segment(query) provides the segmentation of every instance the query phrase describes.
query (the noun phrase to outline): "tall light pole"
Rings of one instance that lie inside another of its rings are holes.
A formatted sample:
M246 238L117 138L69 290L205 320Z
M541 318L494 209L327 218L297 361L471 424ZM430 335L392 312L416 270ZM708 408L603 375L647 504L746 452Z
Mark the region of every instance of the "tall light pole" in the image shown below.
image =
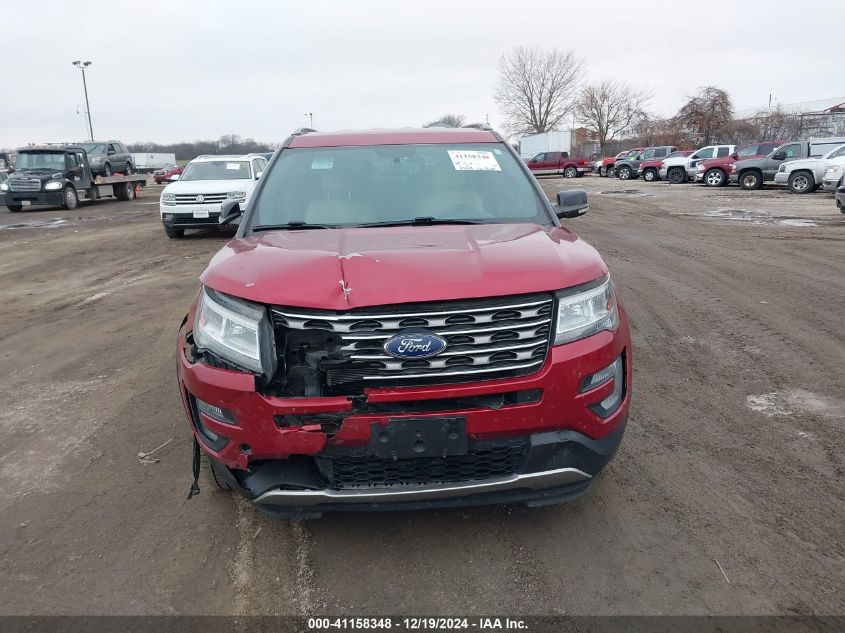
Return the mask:
M88 129L91 142L94 140L90 107L87 89L87 84L85 74L85 68L91 65L90 61L78 61L72 61L72 64L80 69L82 73L83 82L86 104L86 110L88 118Z
M310 121L309 127L312 127L313 129L313 113L309 112L305 113L305 116L308 116Z

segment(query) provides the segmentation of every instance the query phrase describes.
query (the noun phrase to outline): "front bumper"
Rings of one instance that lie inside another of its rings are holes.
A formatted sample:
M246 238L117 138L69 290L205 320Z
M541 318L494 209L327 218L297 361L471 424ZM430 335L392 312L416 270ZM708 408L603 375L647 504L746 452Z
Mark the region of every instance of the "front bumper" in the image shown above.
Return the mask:
M831 192L835 192L840 185L841 181L841 177L835 177L837 178L829 179L825 178L822 182L823 189Z
M661 180L665 180L667 178L668 170L667 168L660 168L658 172L659 177Z
M779 172L781 171L775 173L774 180L775 184L784 185L788 184L790 173L788 172Z
M160 213L163 224L169 228L198 228L219 227L220 204L212 205L160 205Z
M178 378L185 411L196 438L215 462L218 475L265 510L276 513L310 513L340 509L387 509L520 502L531 504L556 503L582 494L615 452L624 431L630 405L631 359L627 317L620 307L620 327L614 332L603 332L583 340L550 348L544 367L530 376L442 386L369 389L360 397L281 398L258 393L253 375L192 361L184 327L178 338ZM377 460L370 452L371 427L400 419L433 420L446 416L463 417L471 450L486 443L515 442L526 447L517 467L499 476L440 484L408 484L357 488L333 487L318 462L347 456L345 451L356 451L357 459ZM583 379L625 355L625 390L621 406L604 420L591 407L612 393L612 381L582 393ZM529 399L511 398L505 406L491 407L466 404L475 397L517 393L537 394ZM231 412L237 424L223 422L199 412L196 399ZM336 430L326 433L319 420L327 415L339 420ZM278 422L296 415L302 422L299 426L282 425ZM208 431L218 440L209 442Z
M699 183L703 182L704 180L704 173L706 172L700 171L696 171L694 178L694 182Z
M62 190L52 192L5 192L0 198L0 205L7 205L11 206L16 205L47 205L52 206L61 205L65 202Z

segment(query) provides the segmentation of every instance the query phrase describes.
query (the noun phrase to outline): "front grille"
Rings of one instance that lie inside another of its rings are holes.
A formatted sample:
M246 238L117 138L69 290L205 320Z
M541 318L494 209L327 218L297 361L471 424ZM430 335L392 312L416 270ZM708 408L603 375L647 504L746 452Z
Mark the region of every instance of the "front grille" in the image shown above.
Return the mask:
M369 456L366 448L344 450L335 454L329 453L315 457L318 467L333 489L343 489L367 487L383 487L407 485L434 484L477 481L510 476L518 472L527 452L527 442L521 438L473 442L467 455L389 460Z
M41 180L37 179L14 178L8 180L9 190L15 192L37 192L41 190Z
M327 350L329 358L321 364L326 384L330 389L355 384L374 387L450 383L527 375L539 369L544 362L549 345L553 299L549 293L476 300L382 306L341 313L279 307L272 308L275 328L283 330L276 341L284 341L283 329L333 332L339 342L335 349ZM400 332L420 330L440 336L448 342L446 350L429 359L399 359L389 355L382 349L386 341Z
M219 204L227 199L227 193L220 193L218 194L176 194L175 201L177 205L215 204ZM197 200L198 196L203 197L201 202Z

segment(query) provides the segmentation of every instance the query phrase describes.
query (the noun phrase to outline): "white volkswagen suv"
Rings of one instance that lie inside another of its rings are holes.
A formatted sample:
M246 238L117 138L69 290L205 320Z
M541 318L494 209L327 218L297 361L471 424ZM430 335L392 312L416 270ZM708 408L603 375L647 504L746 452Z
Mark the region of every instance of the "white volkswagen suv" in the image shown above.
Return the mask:
M165 187L160 197L160 213L165 232L170 239L182 237L186 228L198 228L217 227L222 203L227 199L237 199L244 209L268 163L265 158L256 153L240 156L225 156L209 155L199 156L188 164L179 178Z

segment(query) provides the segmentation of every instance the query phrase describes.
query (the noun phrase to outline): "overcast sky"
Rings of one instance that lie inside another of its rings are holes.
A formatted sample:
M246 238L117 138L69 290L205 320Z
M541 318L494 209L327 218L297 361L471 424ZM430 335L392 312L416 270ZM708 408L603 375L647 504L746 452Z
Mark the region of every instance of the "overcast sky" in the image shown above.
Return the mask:
M843 0L762 0L645 2L605 0L601 2L416 0L277 1L263 0L145 0L138 2L79 0L0 0L0 48L4 55L0 95L0 147L85 137L84 98L80 73L70 63L76 59L93 61L87 76L95 137L102 139L167 142L216 138L229 133L279 143L292 129L307 124L306 112L313 112L316 129L416 126L449 111L498 126L502 118L492 98L499 55L516 45L569 48L587 60L588 81L619 77L653 91L652 110L668 116L698 87L713 84L729 90L737 110L766 106L770 95L783 104L845 94L840 53L845 12Z

